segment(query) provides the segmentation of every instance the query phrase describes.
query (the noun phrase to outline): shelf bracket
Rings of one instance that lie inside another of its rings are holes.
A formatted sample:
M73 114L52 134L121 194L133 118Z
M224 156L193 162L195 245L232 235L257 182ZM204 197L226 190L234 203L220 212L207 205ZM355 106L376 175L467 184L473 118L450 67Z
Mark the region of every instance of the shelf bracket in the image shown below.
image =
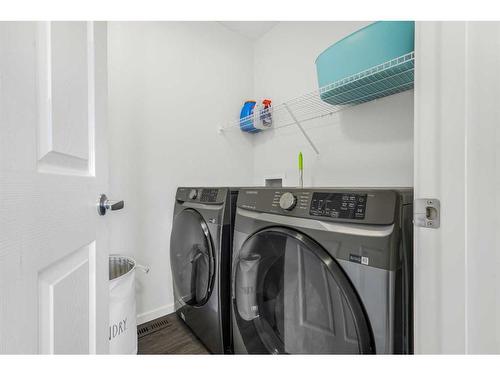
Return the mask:
M310 145L313 149L317 156L321 155L320 154L319 151L310 138L305 131L302 126L293 113L286 103L284 103L284 106L288 112L292 119L298 127Z

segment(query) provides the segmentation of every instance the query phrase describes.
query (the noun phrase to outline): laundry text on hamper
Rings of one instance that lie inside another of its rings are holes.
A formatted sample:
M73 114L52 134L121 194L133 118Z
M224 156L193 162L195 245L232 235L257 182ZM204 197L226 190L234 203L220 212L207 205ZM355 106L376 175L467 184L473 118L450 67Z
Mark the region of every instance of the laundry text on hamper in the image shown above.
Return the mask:
M109 340L118 336L127 330L127 324L126 326L127 320L127 318L125 318L125 319L116 324L114 324L110 325L109 330Z

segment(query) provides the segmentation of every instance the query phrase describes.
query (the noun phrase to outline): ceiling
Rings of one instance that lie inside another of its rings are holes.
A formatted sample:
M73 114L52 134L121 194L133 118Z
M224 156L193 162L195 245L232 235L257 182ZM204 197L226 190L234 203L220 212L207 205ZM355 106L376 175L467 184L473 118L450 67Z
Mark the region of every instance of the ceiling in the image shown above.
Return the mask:
M218 22L227 28L244 36L252 40L256 40L262 36L277 24L278 24L278 21L220 21Z

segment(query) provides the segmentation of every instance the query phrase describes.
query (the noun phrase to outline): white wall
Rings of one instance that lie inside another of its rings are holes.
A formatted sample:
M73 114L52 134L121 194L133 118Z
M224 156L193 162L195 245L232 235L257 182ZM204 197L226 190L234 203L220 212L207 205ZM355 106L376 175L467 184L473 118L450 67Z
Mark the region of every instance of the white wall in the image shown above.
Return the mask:
M111 199L125 199L125 209L113 214L111 252L132 255L138 262L152 266L149 275L138 274L138 313L140 322L154 318L171 311L173 300L169 255L169 242L176 187L183 185L249 185L252 180L253 163L251 137L237 132L220 136L216 131L222 119L235 118L243 101L253 93L253 62L252 49L247 46L249 41L214 22L109 22L109 63L110 191L108 195Z
M413 90L357 106L321 120L316 120L304 123L304 127L322 154L317 158L306 140L295 126L263 132L254 136L254 184L262 184L265 177L285 175L287 186L298 185L297 156L300 150L304 155L304 184L312 186L412 186L413 182ZM305 94L318 88L315 64L316 57L332 44L369 23L365 22L281 22L255 43L255 65L254 98L259 99L267 97L278 103Z

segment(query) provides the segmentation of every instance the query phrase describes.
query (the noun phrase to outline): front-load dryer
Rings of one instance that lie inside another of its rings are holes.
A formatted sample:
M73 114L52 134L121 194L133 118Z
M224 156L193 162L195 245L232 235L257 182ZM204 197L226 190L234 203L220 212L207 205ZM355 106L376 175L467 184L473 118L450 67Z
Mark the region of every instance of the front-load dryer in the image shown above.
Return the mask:
M235 221L232 278L232 322L234 353L302 353L307 354L386 353L412 353L412 190L390 189L268 189L251 188L240 190Z
M170 243L170 258L173 282L175 311L212 353L231 353L230 308L230 269L233 227L236 201L238 190L229 188L195 188L179 187L176 194L173 222Z

